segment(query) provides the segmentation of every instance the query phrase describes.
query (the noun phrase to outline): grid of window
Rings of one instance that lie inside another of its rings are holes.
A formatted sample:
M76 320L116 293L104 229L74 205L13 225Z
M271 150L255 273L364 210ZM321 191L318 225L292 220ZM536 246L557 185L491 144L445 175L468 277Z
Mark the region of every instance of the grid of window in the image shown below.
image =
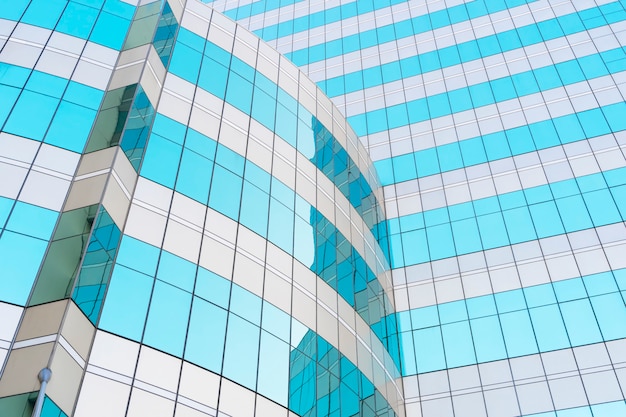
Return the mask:
M60 213L48 209L2 197L0 197L0 222L3 226L0 230L0 250L3 254L0 264L0 275L14 278L0 280L0 300L19 305L25 305L36 277L57 220Z
M244 288L193 263L126 235L122 241L107 296L99 328L155 348L222 375L302 415L315 411L317 407L328 407L331 413L340 406L348 410L371 407L367 415L375 415L376 407L382 407L382 398L371 382L339 351L314 332L288 314ZM347 394L338 396L333 381L319 386L320 381L327 377L338 383L341 378L341 391ZM347 384L341 375L356 379L360 384ZM379 398L369 406L367 398L375 395ZM387 404L385 412L393 413Z
M204 39L183 27L177 41L177 47L169 71L209 92L220 99L225 101L271 130L300 152L308 157L338 188L363 218L371 229L382 216L371 186L361 172L351 157L316 117L292 96L250 65L211 42Z
M624 20L626 16L623 2L539 2L372 2L285 4L214 1L212 5L250 28L303 68L337 104L369 150L385 190L390 252L400 332L407 415L440 416L474 415L479 416L522 415L526 416L609 415L623 409L623 359L619 353L626 335L622 317L625 311L622 273L625 265L617 254L624 247L622 181L624 174ZM604 371L584 364L582 350L612 346ZM533 361L541 365L532 376L506 387L504 374L519 371ZM572 350L578 353L567 369L575 377L555 372Z
M389 220L390 237L393 267L401 267L534 240L616 223L625 220L624 179L626 169L619 168L598 173L486 198L426 211Z
M345 130L345 121L316 89L300 104L297 71L276 54L270 54L279 73L269 78L249 64L257 61L258 47L231 51L236 30L238 40L252 38L209 9L182 10L179 4L155 1L135 7L125 2L107 1L100 4L60 1L43 5L33 1L6 7L1 21L10 37L3 45L19 45L12 32L22 30L35 41L40 55L27 62L21 54L8 55L0 70L0 85L3 89L1 130L8 140L37 144L41 156L56 151L76 155L73 166L63 171L67 186L53 210L34 205L20 193L2 201L2 233L3 253L37 255L30 272L22 255L4 262L3 271L14 278L1 301L23 305L26 322L18 323L3 368L10 374L19 360L16 349L26 346L25 355L35 355L51 336L16 342L31 314L62 308L60 334L50 360L58 381L69 391L61 395L53 382L42 415L60 416L98 412L86 399L94 387L108 384L97 378L107 368L89 367L90 360L101 360L91 349L93 333L114 335L121 344L135 343L143 356L160 355L163 365L180 359L206 377L219 374L220 394L216 405L206 400L184 403L195 408L211 403L203 412L239 415L247 406L228 396L226 386L243 395L253 395L253 407L296 411L301 415L395 415L399 411L399 352L393 319L382 319L393 312L388 284L386 252L375 239L386 234L372 163ZM155 394L178 397L171 378L146 387L140 358L137 370L124 384L133 394L116 396L101 411L126 403L125 414L141 415L160 401L144 401ZM147 227L137 233L137 207L157 213L148 201L170 192L162 239L154 245L130 236L153 234ZM304 265L308 270L296 279L307 283L296 290L307 304L297 307L306 325L290 314L293 288L276 306L265 299L270 276L296 283L292 275ZM63 35L79 58L53 71L38 64L55 37ZM201 266L207 255L215 265L219 252L199 253L229 240L234 225L238 261L218 267L223 276ZM191 84L191 107L202 102L204 111L222 120L209 128L211 119L171 118L164 115L181 114L173 102L186 94ZM246 157L251 136L267 137L269 132L270 163L257 164ZM63 21L77 17L76 6L94 7L97 17L82 32L66 31ZM86 59L109 66L106 71L76 78L83 51ZM296 168L314 185L304 189L306 198L296 192ZM14 235L41 240L38 251L10 239ZM247 233L255 244L263 243L259 271L257 249L236 237ZM205 25L208 40L188 29ZM290 266L286 278L277 276L286 260ZM70 373L61 364L68 355L73 359ZM110 25L109 37L102 37L101 25ZM44 29L48 40L36 39L38 29ZM226 125L246 136L229 136ZM222 224L211 224L208 215L222 218ZM125 22L106 21L113 12ZM196 216L204 217L204 226L196 227ZM23 397L0 400L22 404ZM8 391L23 389L17 382ZM81 327L84 334L71 334ZM35 215L38 222L25 221Z
M403 359L403 374L408 375L493 361L625 338L626 328L623 324L626 313L624 302L626 284L624 270L618 270L509 291L416 309L397 313L403 347L414 345L414 349L405 349Z
M458 0L419 2L397 0L315 1L185 0L0 0L0 262L0 308L9 315L0 327L0 409L29 410L33 382L20 377L19 367L49 363L56 375L43 406L43 416L149 415L416 416L610 416L625 412L626 360L626 228L625 85L626 6L624 1ZM270 45L228 20L235 19ZM317 86L300 72L285 57L306 71ZM31 326L36 317L47 325Z
M15 21L42 28L49 29L78 38L87 40L113 49L120 50L124 42L136 8L120 0L100 0L90 1L88 5L80 1L54 0L50 1L44 0L5 0L0 5L0 18Z
M0 105L0 124L3 132L50 144L76 152L82 152L93 123L97 111L103 96L102 92L91 87L53 75L14 65L0 63L0 96L2 101ZM38 118L33 118L31 114L37 114Z

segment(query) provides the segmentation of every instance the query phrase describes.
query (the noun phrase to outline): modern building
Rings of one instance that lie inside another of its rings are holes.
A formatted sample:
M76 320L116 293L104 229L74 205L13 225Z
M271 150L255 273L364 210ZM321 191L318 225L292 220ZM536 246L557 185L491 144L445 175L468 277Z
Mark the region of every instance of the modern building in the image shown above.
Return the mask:
M626 416L626 162L623 149L626 144L626 5L623 1L493 0L385 1L161 0L0 0L0 416L97 417L396 416L401 417Z

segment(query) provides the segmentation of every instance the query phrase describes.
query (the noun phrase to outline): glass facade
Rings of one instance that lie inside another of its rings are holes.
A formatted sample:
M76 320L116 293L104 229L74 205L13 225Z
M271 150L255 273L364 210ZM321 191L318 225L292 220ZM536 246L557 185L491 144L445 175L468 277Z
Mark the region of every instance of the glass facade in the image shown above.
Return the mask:
M610 416L624 414L626 332L622 254L626 237L624 186L624 56L626 12L624 2L518 1L477 1L233 2L216 0L209 4L251 30L304 70L342 111L372 158L384 192L386 237L389 243L400 348L407 416Z
M626 4L621 1L499 0L378 1L226 0L0 0L0 415L25 417L41 406L41 416L300 417L618 416L626 413L626 160L625 156ZM53 373L42 403L34 402L41 387L36 375L47 366Z

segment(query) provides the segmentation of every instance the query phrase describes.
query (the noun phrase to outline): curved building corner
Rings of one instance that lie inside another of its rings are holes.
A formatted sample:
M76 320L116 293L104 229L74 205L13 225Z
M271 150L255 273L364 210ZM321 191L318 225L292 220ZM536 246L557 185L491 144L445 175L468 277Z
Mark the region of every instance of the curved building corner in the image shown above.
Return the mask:
M404 416L400 355L382 191L372 161L341 113L311 80L271 47L223 15L198 1L34 1L0 1L0 350L0 414L7 417L44 416L186 416ZM46 367L52 371L50 381L42 386L37 374Z

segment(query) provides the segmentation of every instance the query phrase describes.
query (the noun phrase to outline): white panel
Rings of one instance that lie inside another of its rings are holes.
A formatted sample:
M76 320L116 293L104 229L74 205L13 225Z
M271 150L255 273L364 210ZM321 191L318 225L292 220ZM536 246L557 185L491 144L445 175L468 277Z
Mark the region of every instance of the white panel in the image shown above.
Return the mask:
M83 381L81 390L79 395L74 417L103 417L122 416L125 414L131 387L122 383L87 372Z
M128 340L102 331L97 331L89 359L89 363L104 369L123 375L130 377L134 375L137 359L139 352L139 344Z

